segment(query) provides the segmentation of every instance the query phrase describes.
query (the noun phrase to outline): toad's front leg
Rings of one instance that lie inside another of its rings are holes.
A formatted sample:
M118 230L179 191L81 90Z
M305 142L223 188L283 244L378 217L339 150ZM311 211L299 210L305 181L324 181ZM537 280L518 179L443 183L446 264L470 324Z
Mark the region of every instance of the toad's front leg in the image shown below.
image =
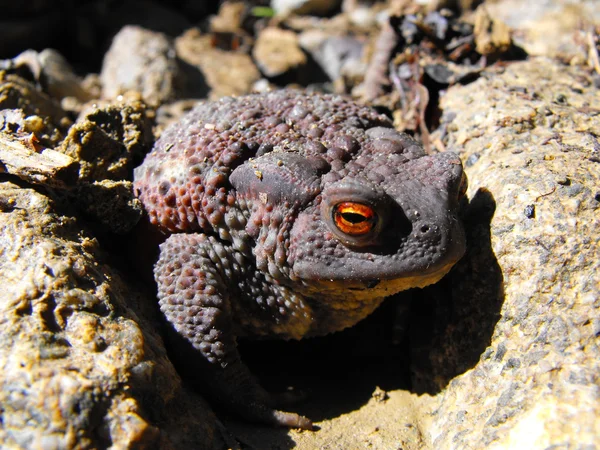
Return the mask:
M240 359L233 330L232 312L227 289L226 268L232 264L233 250L215 239L202 234L176 234L171 236L161 245L160 256L154 270L157 285L160 308L177 333L178 353L185 371L197 385L203 388L203 392L225 408L250 420L283 426L311 429L312 424L310 420L297 414L279 411L273 408L270 395L260 386Z

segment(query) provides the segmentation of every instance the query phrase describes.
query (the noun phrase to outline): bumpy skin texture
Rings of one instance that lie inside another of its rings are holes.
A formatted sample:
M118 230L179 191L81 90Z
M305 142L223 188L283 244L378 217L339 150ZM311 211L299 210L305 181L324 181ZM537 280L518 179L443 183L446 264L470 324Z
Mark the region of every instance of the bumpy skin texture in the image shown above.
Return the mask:
M224 405L253 420L310 429L309 419L273 409L270 396L256 383L239 358L236 347L237 336L262 336L295 339L329 333L352 325L372 312L385 297L408 288L424 286L438 281L464 253L465 241L458 215L459 196L466 186L460 160L454 153L426 155L419 143L393 129L389 119L373 110L336 96L282 91L199 104L178 123L167 129L135 173L135 188L148 213L151 223L165 232L173 233L161 246L155 273L161 310L196 358L211 393ZM367 232L355 233L339 225L341 205L366 205L371 218L350 214L342 217L351 228L367 223Z

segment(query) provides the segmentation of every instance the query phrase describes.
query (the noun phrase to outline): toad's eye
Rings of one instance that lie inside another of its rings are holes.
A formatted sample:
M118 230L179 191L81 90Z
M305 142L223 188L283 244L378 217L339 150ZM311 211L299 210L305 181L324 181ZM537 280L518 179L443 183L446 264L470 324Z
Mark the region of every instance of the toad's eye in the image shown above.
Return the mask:
M393 204L388 196L380 187L352 180L341 180L326 187L322 194L320 209L322 219L335 239L345 246L356 251L367 251L383 244L385 231L389 225L389 212Z
M333 222L340 231L351 236L361 236L370 232L375 228L377 221L377 215L374 209L370 206L361 203L353 202L343 202L334 206L332 210Z

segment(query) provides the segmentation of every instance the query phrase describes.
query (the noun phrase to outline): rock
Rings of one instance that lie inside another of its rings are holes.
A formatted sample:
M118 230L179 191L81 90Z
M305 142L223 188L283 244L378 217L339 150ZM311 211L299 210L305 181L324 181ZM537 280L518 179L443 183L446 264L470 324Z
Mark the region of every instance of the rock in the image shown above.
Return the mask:
M363 59L363 54L364 42L355 37L347 36L335 36L319 30L310 30L302 33L299 38L300 46L309 53L327 75L331 81L333 81L343 78L350 80L362 80L366 71L366 65Z
M106 159L117 169L93 167L93 157L89 178L83 179L72 176L80 157L94 154L92 133L115 134L118 144L134 154L143 140L136 126L144 123L143 111L127 105L116 108L97 109L85 117L87 133L81 140L81 153L73 152L73 158L52 149L42 149L32 136L25 140L20 136L33 116L25 117L24 108L3 110L4 132L0 134L0 155L3 171L11 174L0 176L0 282L7 285L0 294L0 419L0 447L5 448L167 448L215 449L224 447L213 415L202 399L185 390L179 377L169 361L161 339L153 301L125 282L122 276L109 266L97 240L72 213L74 204L96 222L113 232L127 231L138 221L141 212L129 183L104 180L94 182L93 176L120 176L127 158ZM39 108L26 86L18 85L9 99L27 108ZM48 99L39 96L42 105Z
M11 131L35 132L38 140L46 147L54 147L64 138L63 134L73 122L58 102L39 90L35 85L19 76L0 71L0 110L20 110L20 113L12 114L12 124ZM22 116L22 120L16 119L17 115ZM4 123L8 123L5 116Z
M141 102L125 102L93 107L83 112L77 122L70 129L59 150L80 162L79 179L87 182L107 179L112 180L124 180L131 179L132 169L149 149L153 142L152 127L152 122L147 113L145 105Z
M402 7L400 2L390 5L378 0L343 0L341 10L348 18L351 24L365 30L371 30L378 22L380 23L389 16L390 12L397 10ZM405 4L404 6L410 6L409 4Z
M105 263L97 241L82 228L74 217L60 213L57 203L23 183L0 181L0 196L3 200L0 218L0 281L4 287L0 295L0 400L1 405L0 444L3 448L101 448L110 446L120 448L222 448L223 444L215 430L215 418L202 401L183 389L181 382L166 355L146 298L126 285L120 275Z
M124 234L132 230L139 221L143 213L143 207L133 193L133 187L131 181L123 181L101 180L90 183L80 183L67 193L67 197L92 227L99 232L109 232L117 234Z
M137 163L148 150L153 141L152 122L143 103L138 101L111 105L90 107L70 129L66 137L58 147L47 148L53 144L47 134L52 134L53 117L25 116L24 108L0 110L0 173L7 173L31 184L55 189L57 194L74 206L88 219L96 230L123 234L132 229L142 216L141 204L134 198L131 183L124 180L131 178L133 165ZM36 89L13 90L11 102L31 110L38 110L37 105L49 100L42 96L28 95Z
M250 92L254 83L262 77L249 55L236 51L226 51L213 46L211 36L206 34L202 34L198 29L190 29L178 38L175 43L178 57L196 71L190 77L188 84L193 86L195 90L191 96L197 98L207 97L211 99L217 99L224 96L239 95L245 94Z
M297 35L293 31L285 30L274 27L269 27L262 30L259 34L252 52L254 58L262 73L268 78L274 78L294 72L301 71L307 62L306 57L299 45Z
M510 32L510 28L503 22L492 18L484 5L480 5L475 12L474 34L476 50L480 55L490 57L507 52L510 48L512 44Z
M234 2L225 2L220 5L218 13L210 18L210 27L212 32L233 33L239 32L243 27L243 21L245 17L245 12L248 6L243 2L232 1Z
M8 173L34 184L40 184L57 188L65 188L73 185L77 179L79 167L76 161L64 154L51 149L43 148L33 133L28 134L16 132L0 132L0 173ZM5 110L0 113L11 112L15 110ZM11 122L7 128L10 130ZM0 114L0 120L4 119Z
M577 56L583 62L587 56L581 43L582 39L582 31L600 23L600 3L585 1L568 2L564 1L550 2L524 2L517 0L503 0L496 2L486 3L489 14L497 20L505 22L513 31L512 35L516 44L524 48L527 54L559 57L563 57L569 60ZM552 39L547 38L552 35Z
M0 67L4 67L8 71L23 72L30 72L22 75L26 79L28 74L44 92L54 99L60 100L66 97L73 97L79 101L84 102L92 99L92 93L87 90L82 81L74 72L71 66L63 56L55 50L51 49L46 49L38 53L36 50L27 50L11 60L0 61Z
M320 15L326 14L332 12L334 9L339 7L341 0L271 0L271 6L277 15L284 16L291 14Z
M600 349L598 345L600 292L597 275L600 271L600 249L597 237L600 203L600 146L597 140L600 130L600 116L589 112L600 110L600 96L590 73L581 67L566 66L552 60L540 58L491 71L471 85L451 87L441 99L442 125L436 134L448 149L460 152L466 162L471 202L467 215L469 253L453 272L447 286L453 301L431 299L416 309L425 315L415 315L414 328L419 333L413 348L413 385L418 392L439 393L435 398L428 432L435 449L466 448L514 448L545 449L557 445L593 449L600 434Z
M125 26L114 38L110 48L105 56L100 77L103 86L102 95L104 99L113 99L120 95L129 91L135 91L140 93L146 102L156 105L175 99L181 92L183 85L182 76L177 63L175 50L172 42L166 35L148 30L135 26Z

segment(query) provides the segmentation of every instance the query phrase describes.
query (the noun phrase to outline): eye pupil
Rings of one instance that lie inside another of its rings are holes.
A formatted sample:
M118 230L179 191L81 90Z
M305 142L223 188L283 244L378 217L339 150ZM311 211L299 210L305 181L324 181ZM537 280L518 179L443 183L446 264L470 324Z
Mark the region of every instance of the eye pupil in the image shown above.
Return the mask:
M358 213L353 213L343 212L341 214L344 220L353 224L358 224L368 219L364 216Z

